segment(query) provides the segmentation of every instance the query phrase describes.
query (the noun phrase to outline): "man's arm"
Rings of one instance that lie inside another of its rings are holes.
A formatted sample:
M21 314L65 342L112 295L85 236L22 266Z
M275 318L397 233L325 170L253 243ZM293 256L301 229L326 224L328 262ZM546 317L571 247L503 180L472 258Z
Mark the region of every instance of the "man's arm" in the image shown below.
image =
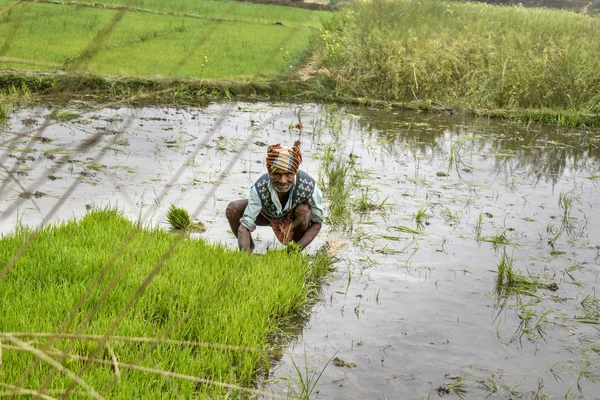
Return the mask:
M241 219L237 237L240 250L247 251L250 255L255 246L250 233L256 229L256 219L261 210L262 206L261 202L255 187L253 186L250 191L248 200L248 204Z
M248 253L251 254L254 247L253 240L252 240L250 231L245 226L241 225L238 231L238 239L239 249Z
M322 224L323 223L317 222L312 222L312 223L297 243L300 248L300 249L304 249L306 247L312 242L319 232L321 228Z

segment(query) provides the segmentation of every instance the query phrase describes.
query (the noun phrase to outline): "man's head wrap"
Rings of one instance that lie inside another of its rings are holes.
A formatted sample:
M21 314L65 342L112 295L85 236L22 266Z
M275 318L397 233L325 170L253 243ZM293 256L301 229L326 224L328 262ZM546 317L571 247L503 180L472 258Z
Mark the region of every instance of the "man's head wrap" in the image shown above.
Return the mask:
M283 148L278 144L272 145L267 149L266 164L269 174L273 173L275 169L285 171L289 173L296 174L298 170L299 166L302 161L302 157L300 149L300 142L298 139L292 148Z

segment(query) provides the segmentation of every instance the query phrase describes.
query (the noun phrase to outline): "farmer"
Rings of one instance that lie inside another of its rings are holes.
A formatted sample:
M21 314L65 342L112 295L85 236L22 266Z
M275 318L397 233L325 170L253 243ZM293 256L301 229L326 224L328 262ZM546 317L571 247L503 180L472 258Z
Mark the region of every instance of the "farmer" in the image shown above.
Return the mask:
M306 173L297 169L302 161L300 142L296 141L293 148L282 148L278 143L267 148L266 162L267 172L263 175L252 185L248 199L232 201L226 209L226 215L233 233L238 239L239 248L250 253L254 248L254 244L251 234L258 226L271 226L278 240L285 245L295 241L302 250L309 245L320 231L323 219L322 195L313 178Z

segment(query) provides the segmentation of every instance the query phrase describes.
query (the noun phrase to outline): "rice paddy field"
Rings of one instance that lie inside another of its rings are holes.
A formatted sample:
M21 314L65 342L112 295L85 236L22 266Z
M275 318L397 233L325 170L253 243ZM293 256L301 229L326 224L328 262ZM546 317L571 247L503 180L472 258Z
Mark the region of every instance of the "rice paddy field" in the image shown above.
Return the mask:
M275 333L287 343L281 354L271 357L268 372L260 370L242 385L257 391L260 398L288 397L340 399L435 398L541 399L548 398L584 399L597 397L600 303L596 297L600 257L599 134L593 130L465 118L449 114L430 114L313 104L227 102L201 107L95 108L74 102L59 110L47 107L17 108L7 115L7 123L0 128L2 175L0 230L6 239L19 231L18 225L35 227L82 219L90 210L116 206L126 218L153 229L168 229L167 212L172 205L187 209L192 219L202 222L206 230L191 234L189 240L201 239L233 259L240 255L224 214L228 202L245 197L251 184L265 171L263 159L267 145L278 143L289 146L301 139L304 161L301 168L316 178L326 198L326 225L306 253L313 256L331 238L348 243L336 256L335 270L319 290L319 300L307 315ZM144 378L142 370L135 374L150 387L168 388L161 397L184 397L195 388L179 385L177 376ZM257 228L255 257L280 257L282 249L268 228ZM13 307L2 323L27 331L23 322L35 311L33 302ZM201 375L192 364L165 361L160 353L147 360L174 374ZM6 367L14 354L3 337L0 382L5 390L19 381ZM96 392L115 381L115 368L105 368L103 378L92 381ZM58 324L36 319L36 329L60 333ZM105 350L101 355L109 360L121 353L122 347ZM72 376L60 373L60 385L74 385ZM31 380L25 388L32 391L42 387L43 382ZM60 293L61 282L48 280L49 289ZM132 316L131 336L143 321ZM47 265L60 264L57 248ZM7 277L2 277L0 293L6 293ZM106 329L101 320L96 322L98 335ZM233 337L222 344L244 345ZM77 344L76 351L90 350L83 344ZM162 283L185 282L180 277ZM195 295L192 280L188 296ZM130 280L133 291L140 281ZM218 306L207 300L203 307ZM142 329L138 335L153 335Z
M318 29L324 12L279 6L217 1L187 2L142 1L130 2L17 2L1 0L0 8L0 69L60 71L118 76L173 77L187 77L199 79L215 79L258 80L284 74L308 51L310 40Z

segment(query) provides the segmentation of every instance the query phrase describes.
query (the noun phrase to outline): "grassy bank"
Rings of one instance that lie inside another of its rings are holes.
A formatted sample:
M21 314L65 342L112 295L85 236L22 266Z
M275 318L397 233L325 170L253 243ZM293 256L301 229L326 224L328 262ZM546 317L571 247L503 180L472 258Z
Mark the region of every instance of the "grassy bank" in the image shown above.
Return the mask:
M113 210L92 211L82 219L48 227L36 233L24 228L0 239L0 299L3 309L0 319L2 330L2 364L0 376L5 388L36 388L58 397L66 392L114 398L188 398L193 397L228 398L232 390L230 384L250 390L259 370L268 369L268 348L274 345L269 340L278 330L282 320L298 314L306 306L308 293L325 272L327 266L296 252L274 251L252 257L160 230L140 228ZM59 361L58 366L47 360L48 356Z
M396 102L417 102L457 109L470 109L482 114L506 115L517 114L543 120L557 112L570 124L573 116L583 118L588 114L599 114L600 108L600 52L599 43L600 19L564 11L493 6L482 4L419 0L356 1L325 23L320 35L320 52L324 64L335 78L335 89L339 95Z

